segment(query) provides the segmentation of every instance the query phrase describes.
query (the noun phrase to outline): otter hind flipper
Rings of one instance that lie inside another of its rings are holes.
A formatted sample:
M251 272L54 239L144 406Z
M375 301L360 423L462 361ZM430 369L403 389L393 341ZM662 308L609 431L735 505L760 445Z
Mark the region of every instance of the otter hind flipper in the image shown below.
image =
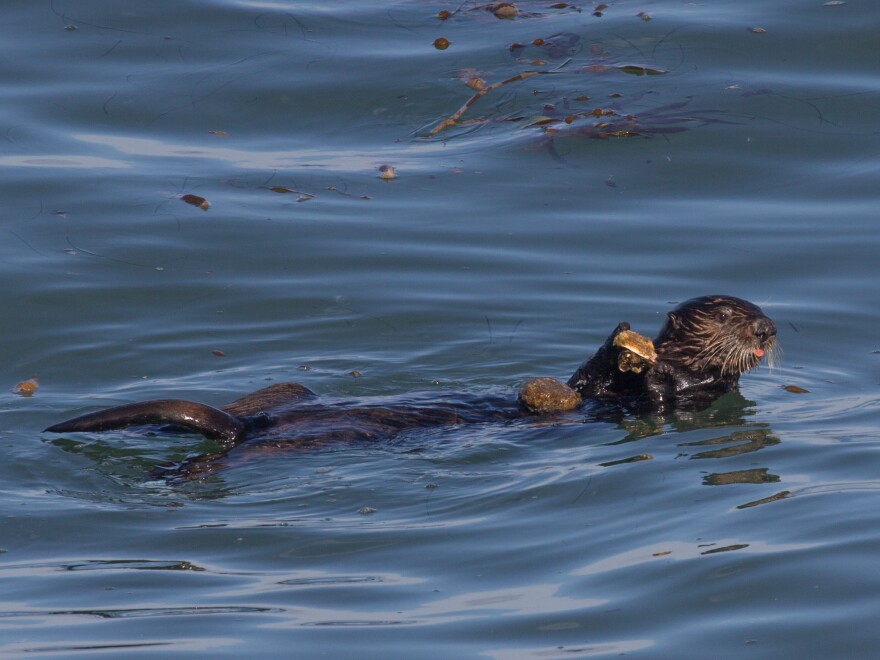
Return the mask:
M80 416L48 427L45 431L54 433L77 432L99 432L143 425L168 424L202 434L207 438L236 444L245 438L248 426L245 421L233 414L204 404L182 400L169 399L148 401L124 405Z
M238 416L247 417L270 411L277 408L317 398L316 394L301 384L293 382L282 382L261 389L246 395L222 407L222 411Z

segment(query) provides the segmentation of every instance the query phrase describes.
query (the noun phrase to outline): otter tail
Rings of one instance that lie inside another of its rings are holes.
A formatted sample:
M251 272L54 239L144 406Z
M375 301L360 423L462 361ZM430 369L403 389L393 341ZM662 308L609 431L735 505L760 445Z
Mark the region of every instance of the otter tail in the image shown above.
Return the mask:
M44 431L53 433L76 432L100 432L142 425L169 424L202 434L207 438L235 444L243 440L248 429L248 424L241 418L208 405L182 400L169 399L148 401L120 406L83 415L51 426Z

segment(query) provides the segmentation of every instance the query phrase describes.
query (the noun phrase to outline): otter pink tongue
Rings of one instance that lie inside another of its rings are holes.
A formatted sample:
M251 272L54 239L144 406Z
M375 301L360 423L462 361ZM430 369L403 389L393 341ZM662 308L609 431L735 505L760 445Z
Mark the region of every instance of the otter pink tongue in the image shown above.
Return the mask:
M753 353L756 357L761 358L765 355L765 351L759 348L753 349Z

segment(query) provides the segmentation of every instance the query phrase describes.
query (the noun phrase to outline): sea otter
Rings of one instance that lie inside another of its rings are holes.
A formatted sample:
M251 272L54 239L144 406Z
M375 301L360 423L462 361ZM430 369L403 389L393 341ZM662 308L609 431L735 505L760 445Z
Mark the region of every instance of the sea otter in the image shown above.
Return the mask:
M590 398L620 402L625 408L664 412L677 408L690 409L708 406L715 398L735 388L741 374L757 366L762 356L772 357L776 343L776 327L755 304L729 296L708 296L691 299L669 312L665 322L646 360L632 354L633 346L620 341L624 333L652 342L629 331L629 324L621 322L597 352L577 369L566 385L552 379L536 379L523 385L518 402L501 397L465 397L447 401L410 399L391 406L344 401L324 403L309 389L297 383L279 383L252 393L221 408L184 400L168 399L129 404L83 415L46 428L51 433L97 432L147 425L169 425L175 429L198 433L222 443L223 451L204 459L215 459L245 441L263 446L317 446L330 441L386 439L410 428L512 419L524 416L570 409Z
M776 347L776 327L757 305L736 297L716 295L694 298L681 304L667 314L665 322L653 343L656 354L656 362L640 374L613 368L621 350L614 345L615 338L623 331L629 330L629 323L621 323L594 356L583 363L567 383L584 398L618 399L635 404L639 408L660 412L676 409L694 410L706 407L723 394L736 389L741 374L755 368L764 356L772 363Z

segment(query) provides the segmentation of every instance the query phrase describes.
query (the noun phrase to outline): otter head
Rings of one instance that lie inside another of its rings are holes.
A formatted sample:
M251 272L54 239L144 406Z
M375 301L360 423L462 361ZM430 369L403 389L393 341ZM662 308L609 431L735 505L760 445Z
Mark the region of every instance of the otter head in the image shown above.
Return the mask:
M728 296L705 296L686 301L668 313L666 321L654 342L659 359L693 372L736 381L739 375L756 367L766 354L771 364L776 345L776 327L758 306L739 298Z

